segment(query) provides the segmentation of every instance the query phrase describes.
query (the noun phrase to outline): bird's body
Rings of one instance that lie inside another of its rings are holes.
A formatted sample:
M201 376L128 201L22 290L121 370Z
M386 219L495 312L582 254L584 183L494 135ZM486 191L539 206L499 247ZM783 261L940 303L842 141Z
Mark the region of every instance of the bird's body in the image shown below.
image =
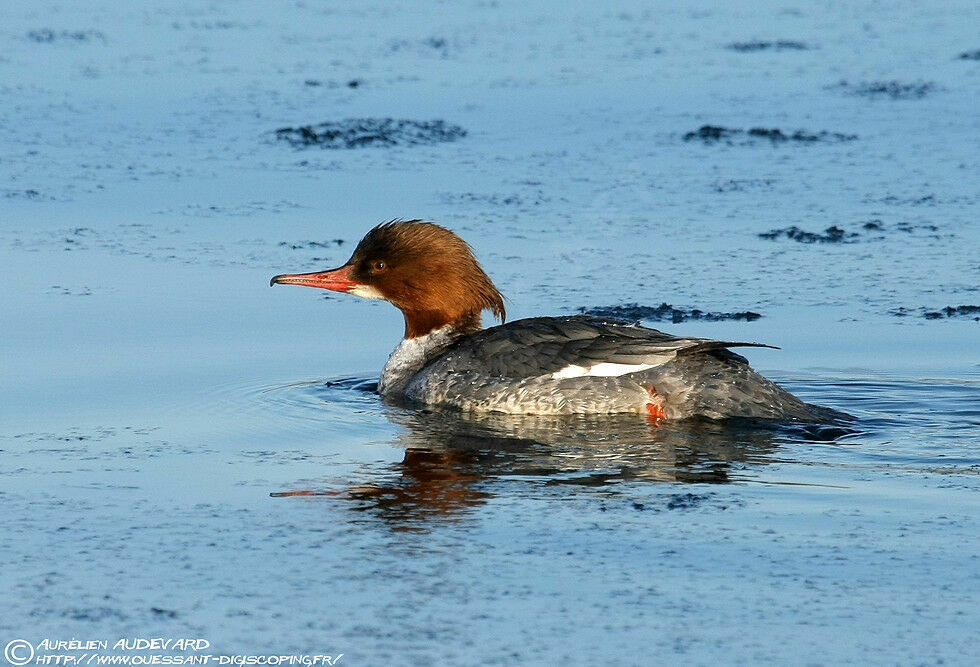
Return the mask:
M370 231L344 266L329 272L276 276L272 283L307 285L389 300L404 312L407 334L386 363L378 388L383 397L421 405L444 406L467 411L530 414L594 414L639 413L656 420L743 418L811 422L830 421L841 414L804 402L751 369L745 359L728 348L769 346L676 336L634 324L586 316L528 318L481 330L480 311L490 309L503 320L503 299L473 257L467 245L452 232L431 223L412 221L385 223Z

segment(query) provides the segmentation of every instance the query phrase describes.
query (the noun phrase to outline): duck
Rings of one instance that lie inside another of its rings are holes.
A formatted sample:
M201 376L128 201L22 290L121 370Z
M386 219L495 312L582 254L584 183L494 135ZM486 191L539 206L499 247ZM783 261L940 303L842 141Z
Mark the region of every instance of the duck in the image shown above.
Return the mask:
M507 320L503 296L477 260L471 247L455 231L425 220L391 220L369 230L343 266L325 271L275 275L269 285L298 285L387 301L403 312L405 334L384 365L377 390L386 402L467 412L536 415L604 415L635 413L657 423L693 419L719 420L740 419L811 423L835 421L845 414L805 402L751 368L747 360L731 348L773 348L764 344L678 336L622 320L582 314ZM486 310L501 323L484 329L481 316Z

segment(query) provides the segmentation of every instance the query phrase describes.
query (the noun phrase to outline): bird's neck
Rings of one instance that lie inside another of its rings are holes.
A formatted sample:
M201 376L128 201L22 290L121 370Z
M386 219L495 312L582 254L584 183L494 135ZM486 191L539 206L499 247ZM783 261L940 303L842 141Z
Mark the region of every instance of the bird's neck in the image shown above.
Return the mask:
M480 328L479 324L474 328L458 329L453 325L447 324L421 335L404 338L390 355L382 372L379 384L379 392L382 396L389 397L403 395L412 377L421 370L432 360L440 355L457 339Z
M458 336L476 332L482 328L481 311L454 312L440 309L402 309L405 321L405 340L416 339L431 335L436 332L448 329Z

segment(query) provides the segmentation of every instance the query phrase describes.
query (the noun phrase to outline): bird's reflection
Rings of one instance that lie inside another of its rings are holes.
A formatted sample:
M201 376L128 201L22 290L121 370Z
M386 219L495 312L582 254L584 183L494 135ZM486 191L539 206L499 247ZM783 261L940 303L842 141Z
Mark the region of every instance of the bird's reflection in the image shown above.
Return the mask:
M396 442L405 449L404 459L383 472L376 481L335 491L291 491L272 495L339 495L353 500L356 509L374 513L399 528L417 528L434 519L456 519L489 499L499 488L493 482L507 478L547 485L610 487L620 482L727 483L739 479L742 469L778 460L778 448L791 441L834 441L850 431L842 426L774 426L747 422L653 423L640 416L546 416L487 414L480 415L438 410L419 410L385 407L387 418L403 428Z

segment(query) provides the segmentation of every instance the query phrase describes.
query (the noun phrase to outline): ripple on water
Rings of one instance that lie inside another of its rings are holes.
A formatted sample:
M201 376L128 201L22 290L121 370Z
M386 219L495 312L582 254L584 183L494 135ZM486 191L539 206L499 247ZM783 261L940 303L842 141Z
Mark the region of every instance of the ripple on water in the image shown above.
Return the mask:
M231 416L251 417L261 413L268 416L269 411L274 412L277 419L310 423L317 423L335 419L339 416L349 419L378 407L377 380L369 377L349 377L349 378L302 380L269 384L258 384L253 381L236 381L207 388L207 398L197 403L198 409L205 413L219 413Z
M657 425L634 415L598 416L554 416L469 414L433 409L410 409L384 405L377 395L375 381L362 378L346 378L337 380L295 383L263 389L258 396L284 414L311 424L325 420L348 425L382 417L396 428L389 444L407 453L405 461L426 451L430 467L434 456L458 463L464 459L481 469L470 471L478 477L498 476L556 484L602 485L624 480L723 483L746 478L742 471L775 458L782 445L793 440L832 443L853 432L842 426L761 425L749 422L720 424L704 422Z
M377 411L379 404L376 379L365 377L348 377L335 379L303 381L267 387L260 390L260 398L268 404L284 410L290 416L311 421L320 421L333 418L341 414L351 416L369 414Z
M858 416L852 424L812 426L705 422L653 424L635 416L535 416L461 413L434 409L414 409L385 405L378 396L376 378L360 376L273 384L232 384L213 390L204 411L222 410L233 420L266 431L265 446L243 447L243 456L274 452L277 446L297 460L342 450L352 466L332 468L333 463L311 464L293 484L268 489L275 495L342 496L382 512L453 514L500 492L501 483L530 485L521 490L509 485L506 493L528 494L552 487L611 489L622 483L769 483L826 486L854 474L886 474L894 471L976 475L976 439L963 436L980 425L980 380L971 378L813 378L782 382L807 400L830 405ZM461 505L452 510L445 503Z

